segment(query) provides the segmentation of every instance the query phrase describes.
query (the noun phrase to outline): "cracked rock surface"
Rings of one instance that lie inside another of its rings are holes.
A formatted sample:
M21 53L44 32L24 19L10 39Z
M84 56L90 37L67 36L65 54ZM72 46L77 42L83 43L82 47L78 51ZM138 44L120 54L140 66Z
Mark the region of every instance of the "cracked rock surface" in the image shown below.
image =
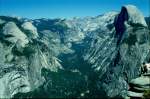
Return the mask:
M24 98L35 98L39 97L48 98L75 98L73 97L82 98L125 98L128 94L134 96L138 95L139 97L143 94L138 94L132 91L128 91L129 87L129 82L134 85L134 89L142 91L144 87L147 88L148 80L148 76L144 76L139 77L140 71L139 72L140 67L143 62L150 62L150 41L149 18L145 18L139 10L135 6L131 5L127 5L122 7L120 12L109 12L102 15L97 16L93 17L77 18L67 19L44 19L46 18L30 20L30 19L10 17L8 16L0 16L0 88L1 86L0 94L0 98L10 98L15 97Z

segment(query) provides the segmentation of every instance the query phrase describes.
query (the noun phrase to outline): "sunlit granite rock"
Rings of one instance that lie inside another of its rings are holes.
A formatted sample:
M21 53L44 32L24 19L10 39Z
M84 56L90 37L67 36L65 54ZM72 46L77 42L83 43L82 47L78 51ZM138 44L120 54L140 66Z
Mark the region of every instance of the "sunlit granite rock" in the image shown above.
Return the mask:
M115 98L126 97L128 94L129 85L128 83L133 79L139 77L139 70L142 63L150 59L149 44L149 32L148 27L141 12L134 6L130 5L126 5L128 6L123 6L120 12L109 12L95 17L75 18L67 20L68 19L38 19L34 20L4 16L0 16L0 65L0 84L1 88L0 93L0 98L23 97L48 97L73 98L75 97L80 98L97 98L101 97L105 98L109 97L110 98L117 97ZM137 79L132 82L135 84L143 84L148 82L142 82ZM129 93L135 95L138 93L130 92ZM143 78L139 78L147 81L147 78ZM79 72L72 72L77 71Z

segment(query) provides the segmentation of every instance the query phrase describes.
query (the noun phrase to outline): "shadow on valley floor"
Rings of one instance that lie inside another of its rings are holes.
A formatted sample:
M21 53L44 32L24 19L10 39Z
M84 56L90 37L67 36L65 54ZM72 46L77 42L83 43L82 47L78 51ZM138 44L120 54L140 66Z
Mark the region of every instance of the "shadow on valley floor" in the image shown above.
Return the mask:
M99 85L99 88L97 83L98 77L98 73L94 72L94 71L91 67L91 65L84 61L80 55L82 52L81 48L83 48L79 45L74 45L73 48L74 49L76 53L63 55L59 57L62 61L62 65L64 69L65 70L60 70L57 72L53 72L43 68L41 71L41 75L44 76L45 80L45 83L37 89L31 92L25 93L19 93L14 96L14 98L54 98L108 98L103 90Z
M107 98L103 90L98 90L96 86L95 85L94 79L95 78L91 77L92 79L90 80L85 76L78 72L73 72L65 70L60 70L57 72L52 72L45 69L42 69L42 74L45 78L46 80L44 84L37 89L31 92L25 93L19 93L14 96L14 98L98 98L99 97L103 98Z

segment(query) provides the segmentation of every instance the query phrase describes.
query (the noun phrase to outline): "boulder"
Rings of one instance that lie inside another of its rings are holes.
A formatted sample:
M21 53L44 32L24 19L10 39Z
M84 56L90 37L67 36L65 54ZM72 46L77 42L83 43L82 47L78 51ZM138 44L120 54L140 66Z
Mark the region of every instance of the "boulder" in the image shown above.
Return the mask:
M144 87L140 87L134 86L136 87L132 87L135 89L139 91L145 92L143 91L148 90L149 90L150 86Z
M135 85L143 87L141 86L150 86L150 77L142 76L140 77L139 77L130 81L130 83Z
M130 91L129 90L127 94L129 94L127 95L131 97L142 98L143 97L143 93L139 93Z

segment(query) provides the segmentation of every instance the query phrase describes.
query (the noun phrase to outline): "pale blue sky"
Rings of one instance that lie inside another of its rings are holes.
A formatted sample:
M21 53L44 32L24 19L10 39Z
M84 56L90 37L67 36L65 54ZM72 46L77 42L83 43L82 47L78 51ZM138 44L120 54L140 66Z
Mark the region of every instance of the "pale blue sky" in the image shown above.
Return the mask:
M78 17L91 16L96 16L104 13L110 11L120 11L122 5L131 4L135 5L136 6L141 10L144 15L144 16L148 16L150 12L149 10L150 8L150 0L0 0L0 15L6 15L10 16L11 15L24 17L29 18L59 18L57 17L64 18L68 18L76 16Z

